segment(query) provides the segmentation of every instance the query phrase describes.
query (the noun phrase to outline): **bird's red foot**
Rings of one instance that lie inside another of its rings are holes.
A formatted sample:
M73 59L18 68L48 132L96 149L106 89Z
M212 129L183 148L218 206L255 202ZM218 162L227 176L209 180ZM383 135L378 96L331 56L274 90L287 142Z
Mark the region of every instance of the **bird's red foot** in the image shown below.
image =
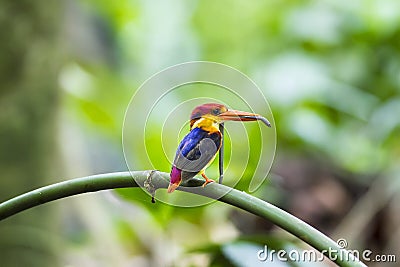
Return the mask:
M202 187L205 187L208 183L215 182L214 180L210 179L203 173L201 174L204 179L206 180L204 184L203 183Z

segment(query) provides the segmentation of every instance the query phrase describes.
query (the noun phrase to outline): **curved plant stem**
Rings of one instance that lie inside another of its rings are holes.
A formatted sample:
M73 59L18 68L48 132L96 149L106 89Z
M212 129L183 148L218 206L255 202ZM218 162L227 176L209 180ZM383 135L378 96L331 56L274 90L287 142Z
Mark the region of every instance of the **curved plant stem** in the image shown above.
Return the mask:
M188 187L179 187L178 190L184 191L212 198L242 209L266 219L286 230L304 241L322 253L340 266L366 266L348 251L340 247L337 243L314 228L292 215L269 203L248 194L217 183L210 183L204 188L200 186L204 181L193 179ZM74 195L108 189L145 186L154 190L168 187L169 174L160 172L142 171L136 171L134 172L121 172L96 175L74 179L43 187L18 196L0 204L0 221L25 210L51 201ZM151 180L148 178L151 172Z

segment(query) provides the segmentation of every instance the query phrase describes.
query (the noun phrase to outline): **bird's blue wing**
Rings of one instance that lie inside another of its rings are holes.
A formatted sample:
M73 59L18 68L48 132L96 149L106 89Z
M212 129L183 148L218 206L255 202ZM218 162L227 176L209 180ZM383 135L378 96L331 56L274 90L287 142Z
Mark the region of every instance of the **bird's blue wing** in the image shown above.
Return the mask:
M215 156L219 149L221 145L221 134L218 132L210 133L206 131L199 128L194 128L187 134L181 142L176 153L174 161L174 166L186 172L192 172L197 173L204 169L207 165Z

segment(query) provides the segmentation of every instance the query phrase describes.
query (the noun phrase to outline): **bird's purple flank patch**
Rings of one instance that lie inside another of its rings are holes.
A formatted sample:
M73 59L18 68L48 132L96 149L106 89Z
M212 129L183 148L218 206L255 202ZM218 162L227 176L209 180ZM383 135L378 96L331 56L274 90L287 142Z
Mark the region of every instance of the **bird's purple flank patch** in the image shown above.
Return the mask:
M172 184L176 184L180 182L181 180L181 170L180 170L174 166L173 165L170 176L171 178L170 183Z

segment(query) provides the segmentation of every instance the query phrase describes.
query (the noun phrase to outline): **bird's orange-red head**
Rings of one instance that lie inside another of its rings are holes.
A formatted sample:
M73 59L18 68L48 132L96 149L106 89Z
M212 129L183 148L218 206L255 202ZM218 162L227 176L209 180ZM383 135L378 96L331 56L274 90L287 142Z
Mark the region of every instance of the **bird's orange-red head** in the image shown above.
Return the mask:
M190 127L192 127L195 122L201 118L209 118L214 120L218 122L229 121L227 120L234 121L250 121L261 120L269 127L271 126L268 120L258 114L241 111L228 109L225 105L217 103L208 103L196 107L192 112L190 118Z
M193 124L199 119L207 115L212 116L217 116L224 112L228 111L227 110L226 106L216 103L209 103L201 105L200 105L194 108L194 109L191 114L190 119L190 126L192 127Z

